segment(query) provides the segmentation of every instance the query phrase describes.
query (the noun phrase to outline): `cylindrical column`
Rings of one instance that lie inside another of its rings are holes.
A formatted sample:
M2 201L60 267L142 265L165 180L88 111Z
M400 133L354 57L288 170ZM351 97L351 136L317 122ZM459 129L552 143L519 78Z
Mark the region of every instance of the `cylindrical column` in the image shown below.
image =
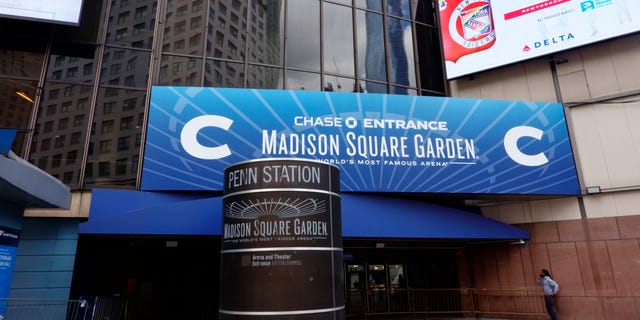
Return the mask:
M220 294L220 319L279 319L344 319L343 268L341 218L339 188L340 184L338 167L323 162L299 159L260 159L236 164L225 169Z

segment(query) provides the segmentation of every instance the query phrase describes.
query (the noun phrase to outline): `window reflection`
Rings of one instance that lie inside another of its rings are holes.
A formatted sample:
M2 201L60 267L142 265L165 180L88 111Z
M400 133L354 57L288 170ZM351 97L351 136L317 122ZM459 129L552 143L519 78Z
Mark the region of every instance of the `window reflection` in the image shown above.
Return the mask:
M390 72L390 81L394 84L398 84L408 86L415 86L415 73L413 61L413 51L411 26L409 21L402 20L395 18L387 18L389 60ZM398 93L403 94L402 89Z
M29 161L71 186L77 186L79 182L80 167L77 163L81 159L84 149L83 143L88 121L86 117L89 111L92 86L66 83L49 83L45 84L41 104L36 121L36 129L34 133Z
M222 1L210 1L209 16L208 20L207 35L213 39L206 42L206 55L212 57L239 60L244 60L245 56L244 50L246 39L245 32L247 25L247 1L241 1L226 0ZM250 21L250 27L254 34L257 29L257 21Z
M273 65L283 65L284 51L283 52L284 42L284 6L282 1L278 0L263 2L265 3L255 6L255 10L251 10L251 21L257 21L259 28L253 29L248 34L249 48L248 57L249 61Z
M37 82L34 80L20 80L0 78L0 128L11 129L15 129L18 131L12 147L13 152L21 156L25 150L25 143L29 130L28 126L33 108L33 104L36 93Z
M135 50L130 50L122 48L113 48L109 47L105 49L102 70L100 74L100 83L116 86L121 86L143 88L147 85L150 60L150 52Z
M410 11L409 0L394 0L390 1L386 1L386 10L387 14L407 19L411 18Z
M107 33L107 44L133 47L138 48L150 49L153 41L153 29L155 22L155 12L157 8L157 2L154 0L137 0L135 1L122 1L119 6L112 6L111 8Z
M194 86L200 86L202 81L202 58L188 57L174 56L166 54L163 54L161 60L159 69L158 82L159 85L171 85Z
M286 89L291 90L304 90L321 91L320 76L321 75L312 73L295 71L288 71L286 75Z
M178 6L173 6L167 9L166 16L166 21L163 32L163 51L170 51L174 53L193 54L202 55L204 49L205 31L206 11L202 9L202 1L194 1L194 2L182 4Z
M315 71L320 71L320 31L319 4L317 0L305 1L293 0L289 0L287 10L287 41L286 45L287 55L287 66Z
M246 82L248 88L269 89L283 89L283 70L278 68L250 65L248 69L248 74Z
M356 6L360 8L365 8L370 10L381 11L382 11L382 0L356 0Z
M383 20L382 15L370 12L362 11L358 10L357 15L357 33L358 43L357 47L358 61L358 76L362 78L381 81L386 81L387 77L386 72L386 56L384 42L384 33L379 31L383 29Z
M140 147L140 139L144 122L145 98L146 92L142 90L130 90L107 88L99 88L97 107L94 115L92 133L87 161L87 170L85 174L85 186L89 188L106 185L115 186L135 186Z
M352 9L348 7L325 3L323 9L323 19L324 31L323 30L324 47L324 68L325 72L333 73L343 75L354 76L353 35Z
M439 31L437 28L420 25L416 25L416 41L417 45L416 50L419 61L421 87L430 89L433 91L440 92L439 96L445 92L445 82L442 80L445 76L440 52Z
M430 24L428 25L434 26L436 25L435 18L435 12L431 2L432 1L421 0L417 1L413 1L411 7L412 5L413 16L416 22Z
M16 50L0 49L0 78L5 76L10 77L38 79L41 71L44 55L40 53L35 53Z
M244 65L239 63L231 63L218 60L207 60L205 63L204 86L212 86L227 87L242 88L244 81Z
M388 93L387 86L387 85L383 83L369 82L362 82L359 86L360 92L373 93L381 93L385 94Z
M355 85L355 79L347 78L332 76L324 76L325 83L323 87L323 91L349 92L357 92L357 89Z

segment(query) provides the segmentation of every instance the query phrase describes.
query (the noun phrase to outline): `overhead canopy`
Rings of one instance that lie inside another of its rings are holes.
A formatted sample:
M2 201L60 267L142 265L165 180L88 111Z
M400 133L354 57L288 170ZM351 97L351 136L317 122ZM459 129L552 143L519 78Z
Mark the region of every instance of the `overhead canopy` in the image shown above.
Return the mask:
M514 226L473 213L454 208L436 205L413 200L360 194L342 194L342 210L343 236L348 237L391 238L419 238L442 239L499 239L510 240L529 239L531 235L526 231Z
M25 208L58 208L69 209L71 202L71 194L70 189L56 178L52 176L26 161L7 149L7 153L0 154L0 202L7 202Z
M462 210L410 200L372 195L343 193L341 196L343 237L388 238L485 239L530 239L529 233L517 227ZM89 234L143 234L188 235L220 235L222 230L222 198L190 193L167 193L120 190L105 190L95 189L93 192L89 220L80 225L80 233Z

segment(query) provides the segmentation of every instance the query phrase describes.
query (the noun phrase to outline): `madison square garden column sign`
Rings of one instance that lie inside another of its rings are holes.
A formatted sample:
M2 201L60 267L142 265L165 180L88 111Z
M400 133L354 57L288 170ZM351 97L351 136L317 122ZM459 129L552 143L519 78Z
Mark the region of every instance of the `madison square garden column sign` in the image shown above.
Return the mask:
M341 221L339 188L340 184L338 167L324 162L299 159L271 159L270 158L238 163L227 167L224 172L223 228L222 233L220 318L228 319L344 319L344 310Z

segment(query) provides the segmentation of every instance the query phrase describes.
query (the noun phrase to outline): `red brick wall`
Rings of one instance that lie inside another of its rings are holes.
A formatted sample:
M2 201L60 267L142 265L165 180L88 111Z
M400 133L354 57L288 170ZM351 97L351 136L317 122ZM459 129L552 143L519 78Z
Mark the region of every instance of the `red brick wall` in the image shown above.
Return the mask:
M493 244L473 245L467 248L468 270L461 273L461 284L479 288L528 288L537 287L537 276L541 268L547 268L561 287L558 299L559 318L563 320L615 320L640 319L640 216L627 216L595 219L546 222L528 224L519 226L530 231L532 239L524 245L508 244Z

